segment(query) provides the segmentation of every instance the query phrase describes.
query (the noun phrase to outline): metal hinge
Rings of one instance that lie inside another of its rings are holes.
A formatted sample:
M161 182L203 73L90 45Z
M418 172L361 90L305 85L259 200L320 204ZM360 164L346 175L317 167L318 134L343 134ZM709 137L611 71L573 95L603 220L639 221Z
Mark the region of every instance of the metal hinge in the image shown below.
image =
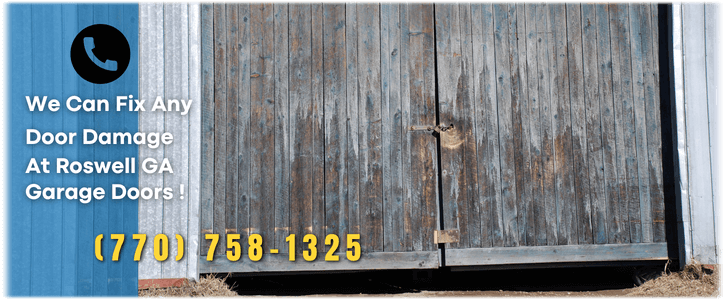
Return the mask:
M435 230L434 233L434 244L449 243L455 243L459 242L459 230Z
M434 131L438 133L447 131L448 130L453 128L455 126L452 124L448 125L450 126L445 126L443 123L435 126L431 125L414 125L410 127L411 132L412 131Z

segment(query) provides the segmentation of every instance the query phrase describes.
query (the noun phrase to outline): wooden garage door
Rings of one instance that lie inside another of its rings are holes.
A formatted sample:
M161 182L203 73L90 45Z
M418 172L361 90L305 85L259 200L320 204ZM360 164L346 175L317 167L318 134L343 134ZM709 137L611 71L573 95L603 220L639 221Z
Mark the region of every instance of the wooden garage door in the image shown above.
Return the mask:
M435 7L440 119L446 124L454 124L454 129L442 133L441 145L444 229L453 231L460 239L446 245L445 264L451 266L545 262L667 259L662 182L657 14L656 5L630 5L450 4Z
M412 125L434 124L436 116L433 5L407 5L233 4L203 5L202 44L203 89L202 238L200 272L250 272L304 270L415 268L434 268L439 266L438 247L433 241L433 232L438 228L436 140L430 133L406 130ZM294 233L297 252L308 248L302 236L313 233L317 239L317 259L308 263L299 252L294 262L289 262L287 237ZM244 253L239 261L231 262L225 256L227 234L241 234L240 243ZM248 257L248 237L251 233L262 236L264 253L261 261L253 262ZM359 234L363 256L353 263L346 258L347 234ZM328 234L339 236L338 262L326 262L324 257L329 248L323 244ZM213 261L206 261L211 241L203 239L207 233L220 236Z

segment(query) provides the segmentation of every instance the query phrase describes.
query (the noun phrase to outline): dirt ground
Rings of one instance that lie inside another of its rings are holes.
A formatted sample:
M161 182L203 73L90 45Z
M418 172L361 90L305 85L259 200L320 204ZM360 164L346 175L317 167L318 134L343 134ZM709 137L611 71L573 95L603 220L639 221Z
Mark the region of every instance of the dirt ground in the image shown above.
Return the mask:
M208 276L195 283L179 288L142 290L138 295L143 297L176 296L274 296L349 297L465 297L472 296L483 297L606 297L629 296L689 296L714 297L718 295L718 268L714 266L691 265L681 272L667 272L658 278L647 281L639 287L634 283L634 267L593 267L514 270L464 271L441 270L425 271L400 270L396 271L369 271L356 273L252 276L242 277Z

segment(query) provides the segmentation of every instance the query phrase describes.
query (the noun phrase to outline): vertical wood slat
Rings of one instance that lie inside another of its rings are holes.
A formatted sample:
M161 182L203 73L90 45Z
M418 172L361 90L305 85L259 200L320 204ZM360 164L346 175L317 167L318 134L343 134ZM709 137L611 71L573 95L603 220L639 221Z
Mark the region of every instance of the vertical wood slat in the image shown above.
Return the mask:
M363 235L363 231L360 214L361 209L360 200L362 199L360 191L360 175L361 165L359 141L359 113L358 52L358 32L357 8L355 4L345 4L345 34L346 38L345 42L346 56L346 88L347 140L348 148L346 149L347 153L347 184L348 200L350 204L347 216L349 224L348 227L350 233Z
M493 5L495 50L496 63L495 67L497 76L497 112L499 120L499 145L501 172L502 206L503 234L504 246L514 246L518 245L516 222L517 211L516 202L516 183L514 167L515 154L514 149L512 115L511 72L511 67L509 57L509 28L508 19L511 12L509 6L502 4Z
M652 242L652 222L651 214L649 174L647 168L647 161L648 157L647 148L647 139L645 113L644 60L643 53L642 26L641 21L644 21L643 5L630 4L628 7L630 32L632 73L633 104L635 131L635 142L637 165L637 184L639 208L639 219L641 227L641 242Z
M543 165L543 174L542 178L543 192L543 196L545 200L546 240L546 245L558 245L559 235L557 213L557 196L555 172L555 150L554 146L555 136L555 125L553 115L556 109L556 100L553 96L553 81L550 75L551 66L554 48L554 41L552 31L551 16L548 8L545 4L541 4L536 7L538 37L537 56L538 63L537 76L541 79L538 85L538 94L540 98L541 110L541 114L542 154L540 158Z
M250 205L249 234L260 234L263 238L267 237L268 242L263 244L263 249L268 253L269 244L274 244L274 216L275 182L274 174L275 162L274 154L275 144L274 136L275 122L275 99L274 80L275 72L273 58L274 53L273 36L274 21L272 5L258 4L250 4L250 46L250 78L251 102L250 129L252 133L250 140L255 142L250 144L250 153L255 153L252 157L250 171Z
M226 33L226 9L225 4L214 4L214 62L215 66L214 81L214 103L215 108L214 123L215 136L214 159L214 203L213 232L219 235L219 241L214 255L221 255L225 253L226 245L226 216L225 212L226 208L226 167L227 157L226 153L227 137L226 132L227 128L226 117L227 108L226 107L227 78Z
M472 30L473 66L474 70L482 70L473 72L475 112L474 126L476 130L474 138L476 142L478 172L477 176L479 188L479 213L481 238L479 245L483 247L491 247L494 240L495 228L501 228L501 207L497 206L500 190L498 149L493 149L496 145L493 140L494 130L497 126L497 119L490 116L496 112L496 104L494 66L493 35L491 35L493 23L490 4L471 4L472 20ZM500 229L496 232L501 236Z
M592 242L598 244L607 243L608 239L607 221L608 213L608 208L605 191L605 174L603 162L604 148L601 117L603 113L601 109L602 95L599 89L601 80L599 76L598 58L599 52L598 44L603 37L598 36L595 5L583 4L581 7L582 17L581 21L582 35L583 69L584 95L586 114L587 159L589 190L585 191L592 203Z
M457 112L459 121L455 128L461 132L463 141L462 148L463 155L464 181L465 185L460 189L464 197L460 198L466 209L459 212L460 236L467 240L463 243L460 242L460 246L477 247L481 244L480 208L478 198L478 178L477 151L475 138L477 129L474 122L475 118L476 104L474 100L474 84L473 67L474 61L473 52L472 29L471 25L472 15L470 4L460 4L459 8L461 24L466 24L460 30L461 48L462 75L456 97L461 99L461 106Z
M290 4L289 9L289 65L290 139L291 143L290 148L291 160L290 179L291 184L290 199L290 234L296 234L296 244L303 245L303 236L312 232L312 224L313 150L313 124L312 65L311 39L312 29L312 18L310 5L304 4ZM282 253L288 253L287 249L278 245ZM279 243L284 243L284 239L275 241ZM323 240L318 244L324 244Z
M517 194L519 195L518 208L518 216L517 220L519 235L519 243L522 245L535 245L535 220L532 191L532 176L531 137L530 120L531 122L530 95L534 90L534 86L530 86L529 69L530 63L528 63L527 49L526 13L524 4L516 4L516 29L513 35L510 31L510 40L515 41L518 63L518 72L517 77L512 78L517 80L520 92L517 106L520 111L520 116L514 116L515 119L519 118L518 127L520 134L520 150L517 152L522 158L515 161L518 165L517 176Z
M250 151L252 138L251 125L251 77L250 60L251 56L250 33L250 4L242 3L238 5L238 11L237 22L238 26L239 64L239 79L237 128L237 148L239 152L235 154L237 158L236 163L238 166L238 190L236 218L236 232L241 235L239 242L243 250L248 249L249 245L248 241L250 224L250 196L252 191L250 183L251 169L251 161L253 156Z
M288 9L288 4L273 4L274 23L273 37L274 49L273 63L275 68L273 78L274 96L274 222L270 232L261 236L269 241L262 246L267 254L272 247L280 248L285 245L285 238L291 233L290 224L290 148L289 131L290 107L288 93L289 76Z
M382 159L381 121L380 30L379 8L377 4L367 4L356 7L358 26L358 82L360 90L358 96L359 114L359 140L361 168L360 173L360 202L361 240L364 253L383 250L382 212Z
M641 34L644 63L644 77L646 136L647 140L647 172L650 194L648 195L651 207L646 208L650 213L652 225L652 236L653 242L665 242L665 214L663 188L663 180L661 127L660 108L659 50L658 37L658 16L657 5L644 5L641 22L642 30Z
M323 97L324 101L325 163L324 175L325 179L325 234L337 234L341 239L341 248L346 245L345 240L341 238L349 232L354 233L349 228L348 212L350 208L348 189L348 174L347 170L349 138L347 124L347 120L351 117L346 110L348 106L346 100L347 80L346 71L346 27L345 4L324 5L323 37L324 45L324 90Z
M606 241L611 244L624 242L627 237L627 227L623 228L623 224L620 200L620 178L619 173L623 171L617 168L618 161L616 147L617 149L615 114L613 87L613 62L611 54L610 20L609 5L599 4L595 6L595 12L597 32L597 53L598 81L600 101L601 127L603 151L604 185L607 208L606 212L607 218L606 224L608 236Z
M615 101L616 131L616 153L618 153L618 161L617 165L620 195L620 204L621 222L625 222L624 227L629 233L626 241L633 243L641 242L640 206L638 194L636 149L632 142L635 138L635 129L633 107L633 92L631 84L631 66L629 29L627 25L628 14L627 6L614 4L609 6L610 16L611 45L613 61L613 94Z
M400 52L399 51L401 40L400 13L399 4L381 4L381 69L383 101L382 105L383 143L383 195L384 207L383 211L384 219L383 225L384 229L384 251L402 251L406 244L403 238L403 192L402 155L402 134L400 88L401 80L400 76L401 70Z
M200 103L202 113L201 168L200 172L201 180L201 191L200 238L201 242L200 253L201 256L206 256L210 245L210 240L205 239L205 234L213 234L214 204L214 161L215 147L214 143L215 139L214 122L214 85L215 73L213 59L214 61L214 31L213 24L214 20L213 7L211 4L202 4L201 9L201 67L202 85ZM139 220L143 220L141 214ZM141 26L143 32L144 26ZM142 16L142 20L146 19Z
M543 180L543 163L541 154L543 150L543 140L541 130L541 99L539 93L540 79L538 76L538 37L536 13L537 5L531 4L525 4L524 15L526 43L526 79L528 92L526 100L529 104L528 123L522 126L529 126L529 130L531 139L530 144L530 157L531 170L529 174L530 182L528 184L531 191L531 199L530 212L531 216L528 224L527 245L531 246L538 245L546 245L546 216Z
M437 101L435 95L436 82L434 58L435 54L434 35L434 4L409 4L402 11L402 42L401 46L402 82L402 109L406 139L404 151L404 168L408 165L408 171L403 173L409 181L405 193L406 201L411 207L404 213L410 213L409 218L404 222L404 226L409 226L411 249L415 251L432 251L438 247L433 242L433 233L443 215L438 210L438 173L436 145L432 136L412 131L406 129L413 125L434 124L436 120Z
M312 113L313 165L312 175L313 179L312 194L312 233L317 236L326 236L325 227L325 172L324 168L325 158L325 138L324 81L324 46L323 27L324 17L322 4L312 4L311 10L312 10L311 26L312 30L312 93L313 97L312 101ZM339 251L347 248L345 243L346 239L344 233L338 233L341 240ZM337 212L341 217L347 215L346 210L342 209ZM318 243L318 252L324 251L324 243ZM344 41L341 39L340 43L344 46ZM344 56L344 49L340 54ZM339 98L342 103L346 102Z
M240 110L238 110L240 94L244 91L240 90L241 67L240 56L240 46L242 37L239 31L239 4L225 4L225 19L219 20L225 31L217 33L226 36L225 48L226 60L225 70L226 74L226 86L225 98L220 100L225 102L224 121L226 139L222 147L226 147L223 167L225 172L224 177L224 234L219 237L226 239L226 234L236 234L238 226L237 221L239 194L239 165L238 158L240 154L238 137L239 117ZM222 253L227 252L224 248Z

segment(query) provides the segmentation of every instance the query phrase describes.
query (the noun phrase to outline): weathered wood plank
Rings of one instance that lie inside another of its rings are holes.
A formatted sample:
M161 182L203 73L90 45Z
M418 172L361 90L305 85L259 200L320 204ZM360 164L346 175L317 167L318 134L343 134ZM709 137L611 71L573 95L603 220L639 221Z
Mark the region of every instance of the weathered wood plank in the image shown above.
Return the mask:
M577 201L574 186L574 178L572 144L572 129L569 92L569 77L567 50L566 12L564 4L553 4L549 6L551 16L553 41L553 50L550 54L551 60L555 66L551 67L552 85L551 92L553 104L556 108L554 115L554 130L555 180L557 195L557 208L558 244L563 245L578 244L577 233Z
M537 17L536 13L537 5L533 4L526 4L524 18L525 25L526 49L524 53L526 58L527 82L529 111L527 116L530 135L530 162L531 166L528 185L531 190L531 202L530 211L531 217L527 226L532 228L532 230L528 229L527 242L529 246L547 244L546 223L546 216L543 179L543 163L542 158L543 140L541 131L542 121L540 107L541 100L539 90L541 82L545 80L538 77L538 44Z
M493 5L494 25L495 56L496 60L495 66L497 81L497 114L499 121L499 150L500 154L502 201L502 212L503 227L502 234L505 246L518 246L517 225L516 187L515 168L515 155L512 113L512 96L511 67L509 55L509 22L512 12L509 6L504 4Z
M241 65L240 56L240 47L242 35L239 31L239 5L235 4L226 4L225 10L226 16L226 34L227 38L226 45L226 58L227 62L226 71L227 88L226 95L226 133L227 137L226 142L226 158L225 163L226 169L225 180L226 178L225 201L225 234L234 234L238 233L238 229L237 218L239 206L238 202L239 200L239 163L238 159L239 155L239 134L238 129L240 124L239 115L239 96L240 92L245 92L240 90Z
M274 12L274 64L275 72L273 77L274 83L274 145L274 196L274 232L270 232L267 238L268 242L274 236L274 244L270 242L262 248L268 251L273 244L276 248L281 248L286 245L285 239L291 233L290 214L290 127L290 109L288 93L289 65L288 4L274 4L273 8Z
M500 167L498 140L498 129L495 64L494 34L494 22L491 4L473 4L472 9L472 31L474 35L473 45L474 55L474 90L476 106L476 139L478 155L478 180L479 188L481 228L481 247L503 246L502 230L503 226L502 217Z
M617 144L616 135L615 114L613 94L613 76L609 22L610 18L608 5L598 4L595 9L597 32L597 50L598 84L600 100L600 109L601 124L604 185L607 209L607 242L611 244L624 242L628 235L628 229L621 226L626 225L621 218L623 214L620 210L620 177L618 173L623 171L617 168L617 155L616 148Z
M401 41L400 14L399 4L381 4L381 59L382 89L383 101L382 105L383 129L383 158L384 226L384 251L399 252L404 249L403 228L403 191L402 156L402 134L400 84L401 65L399 51Z
M588 195L592 205L592 243L603 244L608 242L607 219L608 206L605 193L605 176L603 162L603 146L601 111L601 94L599 90L598 45L598 36L595 4L581 4L581 15L583 66L584 99L586 116L587 158L589 189L583 192Z
M290 137L291 159L290 180L291 184L290 197L290 225L289 234L296 234L296 245L303 245L303 237L307 234L312 233L312 222L313 150L313 129L312 84L311 19L311 7L307 4L290 4L289 9L289 65ZM281 247L285 237L278 239L276 247L280 248L281 253L287 253L287 247ZM298 247L300 252L304 247Z
M273 77L275 73L273 57L274 50L273 37L274 26L272 5L256 4L250 4L250 70L251 104L250 127L251 133L250 140L255 142L250 144L252 156L250 171L250 193L249 234L259 234L269 242L263 244L263 249L270 249L269 244L274 245L274 218L270 217L274 213L275 189L275 179L274 175L275 161L274 155L275 143L274 137L275 131L275 94Z
M644 17L647 19L643 30L646 34L643 37L644 41L643 46L646 65L645 90L646 88L646 114L648 147L648 166L650 189L650 196L652 208L653 238L653 242L665 242L665 218L664 197L663 180L661 126L660 83L659 49L660 51L658 20L658 5L652 2L648 9L649 14Z
M644 243L642 244L600 245L569 245L547 246L524 246L515 248L505 247L477 249L455 249L447 250L447 265L456 266L489 265L524 264L578 262L663 260L668 260L667 243Z
M516 174L517 178L517 192L519 196L518 209L518 218L519 242L523 245L535 245L535 219L533 203L532 176L531 134L530 123L531 121L530 94L536 90L536 81L534 84L530 83L529 73L529 67L534 65L528 62L527 44L526 15L524 4L516 4L516 27L514 33L510 32L510 41L516 42L516 52L518 63L517 67L519 92L517 108L520 110L520 117L514 116L515 119L519 118L520 140L520 149L519 153L521 160ZM512 48L512 42L510 42L510 48Z
M463 169L465 184L461 189L464 197L460 198L461 204L468 209L459 212L460 218L464 218L466 222L460 222L460 234L467 239L466 247L479 247L481 243L481 229L480 208L478 198L479 191L478 182L477 146L475 138L476 134L475 119L476 104L474 98L474 65L472 31L472 14L470 4L459 4L461 31L460 29L462 74L460 85L457 89L457 98L461 99L461 104L456 112L458 123L455 128L461 132L463 157L464 162Z
M645 114L644 66L643 47L643 43L642 34L649 34L642 31L642 27L645 17L644 13L642 10L644 6L639 4L631 4L628 6L629 14L629 18L631 49L630 53L632 66L633 100L635 127L635 142L637 165L637 178L640 219L642 231L642 242L652 242L652 225L648 167L647 138Z
M417 252L383 252L363 253L358 261L354 262L349 261L343 257L337 262L329 262L319 259L313 262L309 262L299 259L293 262L288 261L287 256L264 255L260 261L254 262L247 260L241 260L237 262L230 262L223 256L216 257L212 262L202 261L200 267L200 273L251 272L317 271L340 270L362 270L419 269L433 269L439 266L438 251L419 251Z
M629 233L627 241L637 243L641 241L640 206L638 192L637 162L635 145L631 142L635 140L635 125L632 99L633 99L630 47L629 28L627 24L628 15L627 6L614 4L609 6L610 18L610 30L613 70L613 96L615 100L616 148L618 161L617 163L620 198L621 221L626 223L622 228L626 228Z
M399 53L401 64L400 76L401 100L401 120L403 129L401 145L402 159L402 180L403 184L401 193L403 198L402 202L403 210L401 215L403 236L403 251L411 251L413 248L413 239L412 200L411 196L412 188L411 167L412 159L411 146L412 132L407 130L411 125L410 79L411 75L409 71L408 64L410 57L409 43L411 30L410 29L409 14L412 8L410 4L400 4L400 20L401 36Z
M344 100L346 96L346 53L345 44L346 40L345 5L324 5L324 23L323 27L324 33L324 75L325 133L325 222L326 234L337 234L341 236L349 232L347 226L349 205L348 198L348 175L346 167L348 150L347 104ZM346 245L344 240L341 240L341 246Z
M641 21L642 32L640 36L642 40L641 46L643 51L643 85L645 100L645 122L647 157L647 169L650 206L645 209L649 211L652 225L652 242L665 242L665 205L663 201L663 167L661 150L660 93L660 85L657 78L659 70L658 65L658 31L657 14L655 23L651 23L651 4L645 4L640 7L642 15Z
M467 247L468 242L467 233L466 184L463 144L463 134L457 112L461 105L461 101L458 96L466 91L466 87L461 85L468 81L462 63L462 57L460 15L458 4L437 4L435 8L437 70L439 74L446 74L446 76L437 76L438 90L439 120L441 124L455 124L454 128L446 132L440 133L440 152L441 176L443 191L441 198L443 202L443 211L444 229L458 229L464 238L455 243L446 243L447 248Z
M364 252L375 252L383 250L382 182L381 149L382 145L381 110L380 30L379 8L377 4L367 4L357 6L358 38L358 79L359 89L358 100L360 121L359 125L360 169L360 182L361 244Z
M485 60L485 56L487 45L483 43L484 36L482 12L483 6L480 4L470 4L471 14L471 50L473 73L472 98L474 105L474 117L472 125L474 129L473 136L475 143L477 160L474 162L477 166L477 174L478 194L473 198L478 203L473 204L478 208L477 214L472 217L478 220L478 228L471 228L470 233L479 235L476 247L491 247L491 238L490 221L488 216L491 212L491 203L488 195L490 187L486 186L481 182L485 181L484 176L488 176L487 166L485 161L486 155L486 146L485 142L487 130L486 125L486 117L484 114L484 93L491 92L484 83L485 75L489 80L491 75L489 70L484 68Z
M238 16L237 16L239 56L239 80L238 84L239 88L238 95L237 139L238 147L237 159L238 169L238 199L236 215L236 233L240 234L240 238L239 242L243 250L248 248L250 208L250 197L251 189L250 185L251 161L253 156L250 151L252 142L251 123L251 75L250 62L251 58L250 31L250 5L246 3L238 4Z
M189 198L189 218L186 232L187 258L187 278L199 279L198 264L200 253L200 221L201 213L200 209L201 183L199 179L202 166L201 162L203 153L201 148L202 132L202 95L201 60L201 8L199 3L190 3L188 8L189 36L189 99L193 100L189 118Z
M537 71L537 76L540 80L538 87L538 94L540 98L542 147L541 157L542 169L542 179L546 226L546 245L554 245L558 243L559 235L557 217L557 196L555 183L554 122L554 117L556 106L556 99L553 92L554 82L549 74L552 70L550 63L554 64L554 42L548 6L539 3L536 8L538 40L537 53L538 66Z
M567 53L569 88L572 142L572 162L576 208L575 215L576 229L575 234L579 244L587 244L592 243L592 228L589 175L587 145L586 108L585 101L583 75L583 56L581 27L580 4L571 3L566 5L567 23Z
M214 20L213 7L211 4L203 4L201 8L201 44L202 88L200 101L202 113L202 133L201 148L202 146L201 169L201 236L202 234L200 253L205 257L207 253L211 241L202 238L204 234L213 232L214 176L214 143L215 139L214 122L214 79L215 75L214 68L214 38L213 34L214 30L213 25ZM140 182L142 182L142 176L140 173ZM154 259L149 253L149 259ZM140 214L139 220L144 219Z
M407 42L408 52L402 46L402 52L406 52L408 59L402 62L410 75L407 81L410 107L410 124L434 124L436 120L437 102L435 90L436 86L435 69L435 34L434 6L423 4L409 5L408 16L409 32ZM414 250L434 251L439 246L433 243L434 230L438 228L442 212L439 211L437 151L437 146L432 136L411 132L411 171L410 175L412 182L412 221L421 220L420 227L414 225Z
M349 233L358 234L362 234L360 214L360 173L361 168L360 163L359 130L359 109L358 56L358 33L357 8L355 4L345 4L345 25L346 77L346 112L347 118L346 122L347 134L346 138L347 142L347 159L346 163L347 173L347 195L349 204L347 215Z
M225 198L226 186L226 132L227 128L226 119L227 66L226 59L226 8L224 4L215 4L214 9L214 41L215 45L214 52L215 75L214 84L214 99L215 107L214 124L215 136L214 161L214 234L220 234L220 241L214 254L225 254L226 242L225 234L226 222L225 215L226 205Z
M324 39L323 35L324 25L323 4L312 4L312 70L313 74L312 79L312 92L313 96L312 109L313 168L312 173L313 180L312 193L312 231L315 236L325 236L325 173L324 165L325 161L324 95ZM340 216L344 218L347 214L347 208L338 211ZM341 249L346 249L344 235L341 234ZM319 243L318 250L320 252L324 251L325 247L324 243ZM344 57L345 53L343 49L339 54ZM345 42L343 38L340 43L344 46ZM343 103L345 103L342 97L338 99ZM344 16L344 10L341 15Z

